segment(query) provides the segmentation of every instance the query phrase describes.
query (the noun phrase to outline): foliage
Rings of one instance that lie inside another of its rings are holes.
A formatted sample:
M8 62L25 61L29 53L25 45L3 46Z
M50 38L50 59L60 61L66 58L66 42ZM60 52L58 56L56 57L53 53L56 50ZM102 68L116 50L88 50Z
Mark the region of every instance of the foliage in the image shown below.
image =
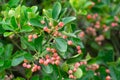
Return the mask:
M120 45L119 47L120 41L120 13L120 7L119 9L120 1L118 0L112 0L114 1L106 0L56 0L58 1L51 0L47 1L47 0L42 1L36 0L32 4L33 0L30 1L26 0L11 0L9 1L5 0L1 0L0 3L1 12L0 15L0 80L58 80L111 80L109 79L115 80L119 80L120 66ZM48 5L53 3L54 1L54 5Z

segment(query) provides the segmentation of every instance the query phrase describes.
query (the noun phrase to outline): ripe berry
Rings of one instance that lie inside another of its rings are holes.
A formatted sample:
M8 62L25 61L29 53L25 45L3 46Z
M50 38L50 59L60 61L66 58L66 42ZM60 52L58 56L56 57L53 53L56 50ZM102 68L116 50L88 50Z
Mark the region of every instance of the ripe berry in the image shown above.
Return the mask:
M33 34L33 38L35 39L39 37L38 36L37 34Z
M108 73L109 75L110 71L109 69L108 69L106 69L106 73Z
M46 61L44 61L44 65L47 66L48 64L48 62Z
M62 38L65 39L68 37L65 35L63 35Z
M29 64L25 67L29 69L30 67L31 69L31 65Z
M79 50L82 48L79 46L76 47L78 51Z
M50 48L46 48L46 50L50 52L52 50Z
M56 65L59 65L60 63L59 59L58 61L57 59L55 62Z
M106 80L111 80L111 78L112 77L108 76L107 75Z
M72 75L73 74L69 75L69 78L73 79L75 77Z
M77 54L81 54L82 51L80 50L76 51L79 53Z
M74 67L73 71L76 72L77 70L78 69Z
M75 63L74 67L77 68L81 65L77 62L78 63Z
M37 66L37 69L40 70L42 68L39 66Z
M73 43L70 39L67 43L69 44L67 45L73 45Z
M91 19L92 17L89 13L87 16L87 19Z
M58 26L61 27L65 26L64 25L64 23L63 22L59 22Z
M27 64L25 63L24 62L22 66L24 67L27 67Z
M73 72L74 71L70 70L69 69L68 74L72 74Z
M39 63L42 64L44 63L44 60L43 59L39 59Z
M33 37L33 35L28 35L28 39L32 39Z
M45 24L45 21L43 20L41 20L41 24Z

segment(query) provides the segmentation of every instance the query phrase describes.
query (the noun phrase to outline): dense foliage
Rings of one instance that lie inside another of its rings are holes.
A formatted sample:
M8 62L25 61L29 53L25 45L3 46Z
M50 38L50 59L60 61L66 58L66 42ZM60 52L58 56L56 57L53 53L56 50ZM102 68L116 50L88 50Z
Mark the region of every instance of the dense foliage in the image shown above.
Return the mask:
M1 10L0 17L0 80L119 80L120 78L120 45L120 4L120 0L0 0L0 12Z

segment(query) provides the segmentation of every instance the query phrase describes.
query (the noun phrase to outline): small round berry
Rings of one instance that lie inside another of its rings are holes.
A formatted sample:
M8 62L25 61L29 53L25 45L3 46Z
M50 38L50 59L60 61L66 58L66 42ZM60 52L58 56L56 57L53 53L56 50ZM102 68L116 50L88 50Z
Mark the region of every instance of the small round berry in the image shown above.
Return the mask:
M64 25L64 23L63 22L59 22L58 26L61 27L65 26Z
M50 22L49 21L49 26L53 26L54 25Z
M52 47L51 51L52 53L56 53L56 49L53 49Z
M73 71L76 72L77 70L77 68L74 68Z
M57 55L56 60L60 60L60 56L58 56Z
M73 43L70 39L67 43L69 44L67 45L73 45Z
M11 79L13 79L14 75L10 74L9 77Z
M29 69L30 67L31 69L31 65L29 64L25 67Z
M27 64L25 63L24 62L22 66L24 67L27 67Z
M35 39L39 37L38 36L37 34L33 34L33 38Z
M80 64L78 61L77 63L75 63L74 67L77 68L81 65Z
M44 65L47 66L48 64L48 62L46 61L44 61Z
M75 77L72 75L73 74L69 75L69 78L73 79Z
M77 54L81 54L82 51L80 50L76 51L79 53Z
M92 17L92 15L88 14L87 17L87 19L91 19Z
M109 69L108 69L106 69L106 73L108 73L109 75L110 71Z
M59 54L55 53L52 55L56 58L58 55Z
M67 36L65 35L62 36L63 39L67 39Z
M82 48L79 46L76 47L78 51L79 50Z
M28 42L31 42L32 40L33 39L28 39Z
M58 61L57 59L55 62L56 65L59 65L60 63L59 59Z
M72 74L73 72L74 71L70 70L69 69L68 74Z
M37 69L40 70L42 68L39 66L37 66Z
M111 78L112 77L108 76L107 75L106 80L111 80Z
M41 24L45 24L45 21L43 20L41 20Z
M32 39L33 37L33 35L28 35L28 39Z
M48 54L44 57L47 59L51 58L50 57Z
M50 48L46 48L46 50L50 52L52 50Z
M42 64L44 63L44 60L43 59L39 59L39 63Z

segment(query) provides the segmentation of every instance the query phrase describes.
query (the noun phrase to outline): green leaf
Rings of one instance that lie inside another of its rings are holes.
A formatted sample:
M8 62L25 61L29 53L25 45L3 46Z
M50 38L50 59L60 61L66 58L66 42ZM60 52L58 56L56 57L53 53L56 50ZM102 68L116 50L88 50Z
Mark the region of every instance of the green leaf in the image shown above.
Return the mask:
M15 17L14 16L10 19L12 20L10 21L12 26L15 28L13 29L17 29L18 27Z
M1 60L0 58L0 67L4 65L4 60Z
M113 50L108 50L104 51L106 50L101 50L98 55L99 59L100 58L105 62L112 62L114 59L114 55Z
M76 76L76 78L81 78L83 74L82 70L80 68L79 67L76 72L75 71L74 76Z
M62 19L62 22L64 22L64 26L65 25L75 20L77 18L75 17L66 17Z
M35 45L36 49L40 52L42 51L42 45L43 37L41 36L36 39L35 40Z
M28 42L27 38L23 37L21 37L21 40L22 44L27 45L27 47L31 50L35 50L34 43L32 42Z
M31 20L30 18L30 23L33 27L34 26L42 28L45 26L41 25L40 20L39 20L36 18L32 18Z
M49 66L42 66L43 71L48 74L49 74L53 72L53 68L52 65L47 65Z
M12 66L16 66L20 64L22 61L23 63L24 57L25 56L19 56L21 57L16 57L12 59Z
M13 50L13 45L12 44L8 44L5 48L5 58L8 59L10 58Z
M19 0L10 0L8 3L11 7L14 6L19 5L17 4L21 1Z
M56 2L53 7L52 14L53 19L57 19L58 18L61 11L61 4L58 2Z
M67 58L67 62L68 64L77 62L81 60L82 59L82 55L78 54L74 56L68 59Z
M13 27L7 24L3 24L2 26L4 30L8 30L13 31L15 29Z
M4 63L4 68L6 68L6 69L11 67L11 60L5 60Z
M26 25L21 27L23 28L19 31L22 32L29 32L33 31L33 28L30 26Z
M4 32L3 36L4 34L4 37L7 37L13 34L13 32Z
M40 80L39 75L34 75L31 80Z
M57 49L61 52L66 52L67 50L67 43L64 39L60 38L55 38L55 43L56 41L55 45Z
M24 55L25 59L26 59L30 61L33 61L34 58L33 57L30 53L27 53Z
M2 47L0 47L0 56L3 54L4 50L4 48Z

